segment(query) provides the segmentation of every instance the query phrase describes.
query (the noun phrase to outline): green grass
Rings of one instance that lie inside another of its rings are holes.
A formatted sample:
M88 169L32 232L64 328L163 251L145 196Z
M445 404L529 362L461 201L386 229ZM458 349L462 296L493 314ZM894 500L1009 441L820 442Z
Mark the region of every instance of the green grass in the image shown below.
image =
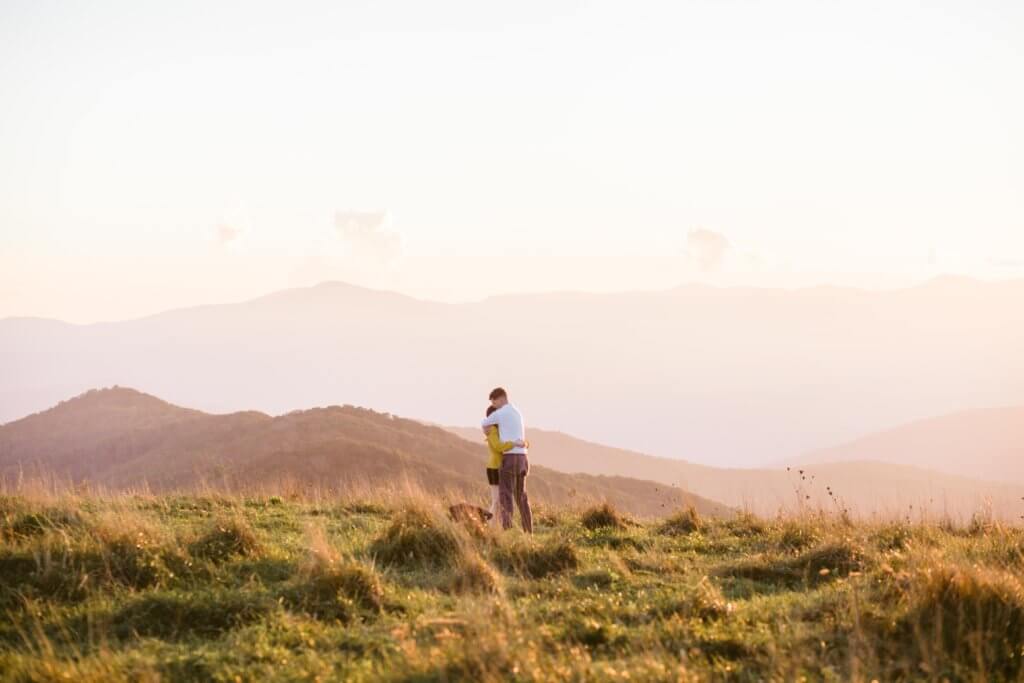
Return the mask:
M36 498L0 496L0 679L14 681L363 680L367 681L760 680L1005 681L1024 679L1024 552L1024 531L975 520L962 527L899 522L853 523L841 517L703 519L690 509L650 522L628 520L608 505L582 511L550 509L539 515L535 537L448 521L441 502L360 500L308 501L206 495Z

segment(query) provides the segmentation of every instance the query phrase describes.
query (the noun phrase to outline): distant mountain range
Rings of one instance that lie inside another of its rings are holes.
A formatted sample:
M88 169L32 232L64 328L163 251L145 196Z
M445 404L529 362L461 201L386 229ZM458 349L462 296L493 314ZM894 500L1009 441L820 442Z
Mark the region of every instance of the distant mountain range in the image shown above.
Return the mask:
M857 460L873 460L919 467L996 482L1024 484L1024 406L965 411L917 421L865 437L837 447L815 451L785 464L798 465L814 463L838 463Z
M495 297L478 303L442 304L335 283L279 292L249 302L182 309L131 321L77 325L34 319L0 320L0 420L12 420L99 385L139 386L179 404L219 413L253 408L276 415L297 406L354 403L443 424L467 424L484 409L490 388L506 384L532 426L552 426L596 441L709 464L762 465L831 446L910 420L977 407L1024 403L1024 280L988 282L943 277L916 288L879 292L828 287L788 290L686 286L671 291L619 294L550 294Z
M882 449L861 451L865 459L840 462L809 462L768 469L742 469L706 466L668 458L662 458L593 443L557 432L529 429L533 461L559 471L606 475L625 475L675 486L735 507L766 515L803 506L834 511L845 509L858 516L918 516L923 513L940 517L946 515L962 520L988 509L1003 519L1018 521L1024 512L1024 480L1003 479L1001 483L945 473L919 466L868 459L886 454ZM966 463L977 462L978 474L999 460L1000 450L985 451L990 442L979 432L978 450L960 452ZM475 428L449 428L452 432L471 440L476 438ZM928 450L915 451L917 461L924 463L930 459ZM1019 415L1021 411L993 411L1004 418ZM980 427L994 426L991 421L979 420L973 424ZM938 456L953 456L953 448L938 452ZM842 454L856 455L859 450L839 450ZM1018 450L1024 442L1016 440Z
M276 417L253 411L218 415L182 408L129 388L93 390L42 412L0 426L0 476L10 482L20 476L41 473L76 482L88 481L117 489L147 487L153 490L192 489L201 485L245 489L316 488L327 494L353 488L388 486L407 482L434 493L448 493L473 501L486 500L485 451L481 438L476 445L438 428L362 408L336 406L297 411ZM707 516L731 514L725 506L668 486L622 476L600 476L560 473L542 465L531 467L530 492L536 502L565 503L608 500L627 512L643 516L662 515L691 503Z

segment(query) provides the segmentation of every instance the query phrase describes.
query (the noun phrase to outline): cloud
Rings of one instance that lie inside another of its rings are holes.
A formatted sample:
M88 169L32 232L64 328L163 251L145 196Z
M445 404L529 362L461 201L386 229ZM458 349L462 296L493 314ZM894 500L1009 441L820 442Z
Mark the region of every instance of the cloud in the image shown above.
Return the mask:
M732 249L732 245L724 235L707 229L696 229L690 231L687 236L686 253L688 260L699 268L702 272L707 273L719 270L722 266L728 253Z
M337 211L335 215L335 227L347 246L352 257L366 264L387 265L399 257L402 251L401 237L399 233L389 230L390 216L389 211Z
M235 240L242 234L242 229L222 222L215 227L215 236L219 244L225 245Z
M249 212L243 204L220 212L212 229L212 236L215 243L221 247L230 247L235 250L239 244L247 240L252 232L252 223Z

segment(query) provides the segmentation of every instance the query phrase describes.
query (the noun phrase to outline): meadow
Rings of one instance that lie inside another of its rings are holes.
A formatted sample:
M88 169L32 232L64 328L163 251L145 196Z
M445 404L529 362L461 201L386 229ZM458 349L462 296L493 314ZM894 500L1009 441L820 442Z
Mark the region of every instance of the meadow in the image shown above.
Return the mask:
M0 679L7 681L251 681L505 681L901 680L1006 681L1024 678L1024 532L980 515L961 524L909 518L858 522L819 510L764 519L745 514L710 520L684 508L663 519L635 521L606 504L537 510L535 536L448 520L444 498L403 491L332 497L203 493L155 495L36 491L11 491L0 500Z

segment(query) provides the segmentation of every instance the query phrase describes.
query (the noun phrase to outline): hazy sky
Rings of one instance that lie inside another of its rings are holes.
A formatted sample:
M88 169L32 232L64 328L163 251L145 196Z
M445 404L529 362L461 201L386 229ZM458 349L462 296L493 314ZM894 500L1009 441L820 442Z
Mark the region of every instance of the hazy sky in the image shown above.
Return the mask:
M688 281L784 285L830 282L886 286L950 271L988 278L1024 276L1024 5L1018 2L554 2L92 2L3 1L0 5L0 315L44 315L80 322L134 316L174 306L238 299L333 278L445 300L475 299L496 292L556 289L659 289Z

